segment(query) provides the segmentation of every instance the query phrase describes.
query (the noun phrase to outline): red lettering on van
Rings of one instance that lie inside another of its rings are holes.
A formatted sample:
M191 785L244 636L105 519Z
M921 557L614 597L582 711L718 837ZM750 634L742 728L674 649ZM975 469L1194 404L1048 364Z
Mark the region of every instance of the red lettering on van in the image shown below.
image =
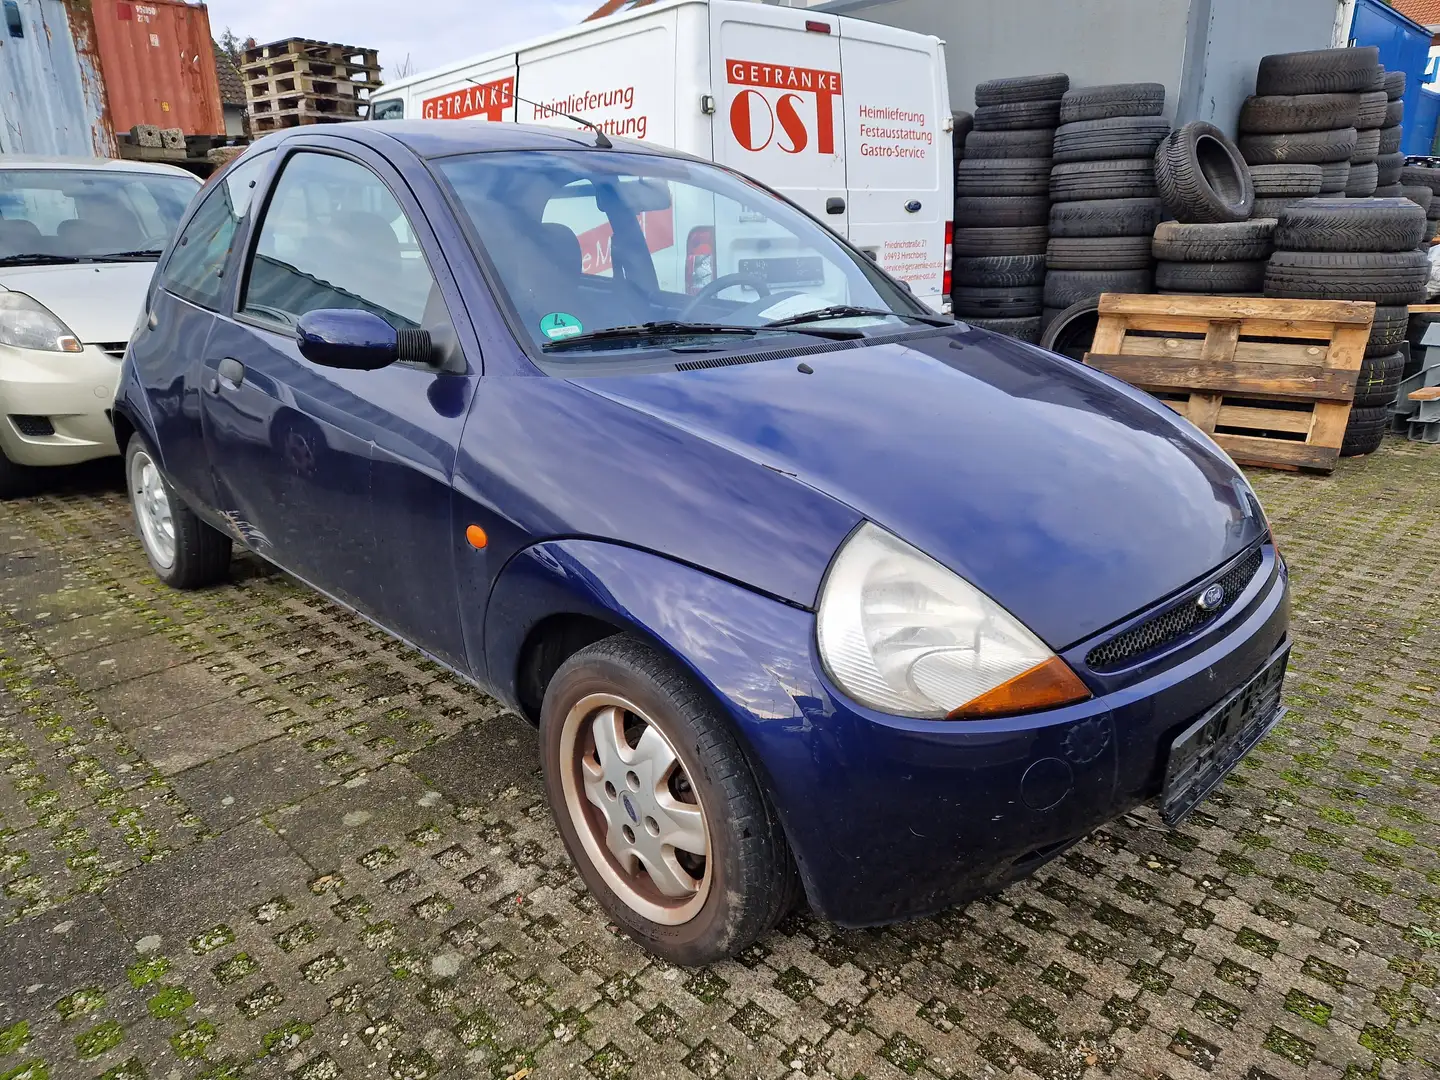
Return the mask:
M803 94L814 95L816 110L816 150L823 154L835 154L834 127L835 99L843 93L840 72L739 60L726 60L727 83L744 87L731 102L730 119L733 134L741 146L752 152L763 150L773 139L776 120L790 141L788 147L783 140L778 145L785 153L799 154L809 145L809 131L796 106ZM773 100L760 90L784 91Z
M424 99L422 103L422 117L429 119L453 119L481 116L492 122L503 122L505 111L513 106L514 77L508 76L501 79Z

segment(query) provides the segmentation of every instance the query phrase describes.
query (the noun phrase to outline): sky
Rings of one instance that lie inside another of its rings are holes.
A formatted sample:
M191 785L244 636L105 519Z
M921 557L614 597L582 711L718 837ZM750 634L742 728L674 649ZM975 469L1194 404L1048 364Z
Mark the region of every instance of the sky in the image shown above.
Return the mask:
M397 67L409 56L414 74L575 24L599 6L599 0L355 0L207 0L212 32L217 39L228 26L239 38L253 37L260 43L297 36L377 49L386 81L397 77Z

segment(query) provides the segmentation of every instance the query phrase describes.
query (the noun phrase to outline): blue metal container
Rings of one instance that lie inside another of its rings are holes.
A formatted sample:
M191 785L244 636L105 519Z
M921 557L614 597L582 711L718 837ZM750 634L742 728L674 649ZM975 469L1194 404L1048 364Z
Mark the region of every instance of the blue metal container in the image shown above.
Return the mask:
M1427 66L1431 37L1430 31L1379 0L1358 0L1354 12L1350 45L1378 46L1381 62L1388 71L1403 71L1407 77L1405 94L1404 127L1401 150L1408 155L1428 154L1434 141L1436 114L1434 109L1420 110L1421 83Z
M89 3L60 0L0 0L4 18L0 22L0 153L113 157L117 151L108 112L106 94L95 44L94 24Z

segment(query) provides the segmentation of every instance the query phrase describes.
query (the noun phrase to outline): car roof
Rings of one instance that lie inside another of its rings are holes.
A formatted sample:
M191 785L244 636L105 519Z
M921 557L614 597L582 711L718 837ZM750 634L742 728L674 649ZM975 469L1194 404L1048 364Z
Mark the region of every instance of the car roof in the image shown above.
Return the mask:
M95 170L146 173L188 177L199 183L199 178L187 170L167 164L124 159L10 154L0 154L0 169L54 169Z
M506 150L570 150L580 148L596 148L595 132L542 125L531 125L461 119L457 120L407 120L351 122L339 125L313 126L288 129L260 140L255 146L275 146L292 138L321 135L349 138L383 151L386 139L401 143L418 156L425 158L464 153ZM637 141L613 137L611 141L615 150L695 160L691 155Z

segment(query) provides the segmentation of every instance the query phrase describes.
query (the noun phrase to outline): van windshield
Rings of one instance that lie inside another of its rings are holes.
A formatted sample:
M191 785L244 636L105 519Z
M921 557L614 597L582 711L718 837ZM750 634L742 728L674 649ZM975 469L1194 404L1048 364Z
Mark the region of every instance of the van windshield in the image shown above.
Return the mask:
M0 261L8 265L48 262L81 262L131 259L156 260L169 240L192 197L199 189L199 180L185 176L118 170L0 168Z
M858 337L928 322L927 310L862 256L852 253L832 233L780 199L727 171L702 163L650 155L588 151L483 152L440 159L436 165L454 190L500 280L510 308L537 350L558 358L694 345L695 338L787 333Z

